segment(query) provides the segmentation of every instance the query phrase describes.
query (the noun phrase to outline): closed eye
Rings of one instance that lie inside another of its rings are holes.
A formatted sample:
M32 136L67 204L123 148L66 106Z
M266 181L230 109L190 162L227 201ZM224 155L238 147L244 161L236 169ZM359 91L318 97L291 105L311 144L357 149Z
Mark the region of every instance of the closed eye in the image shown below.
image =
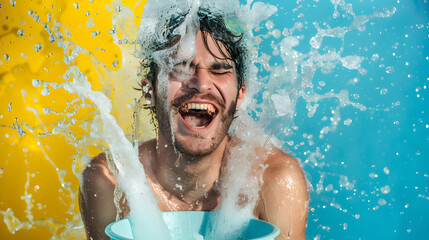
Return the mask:
M234 69L233 66L226 62L216 62L212 63L209 69L212 74L215 75L219 75L217 76L223 75L232 74Z
M214 75L220 76L230 74L232 74L232 71L230 70L217 70L211 69L210 72Z

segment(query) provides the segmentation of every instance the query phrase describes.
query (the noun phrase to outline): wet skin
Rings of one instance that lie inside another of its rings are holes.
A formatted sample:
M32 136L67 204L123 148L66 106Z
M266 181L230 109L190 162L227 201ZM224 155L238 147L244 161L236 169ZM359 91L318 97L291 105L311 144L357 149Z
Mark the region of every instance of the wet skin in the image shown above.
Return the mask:
M168 81L168 93L157 93L156 100L154 96L149 96L156 106L159 125L158 138L143 143L139 149L139 158L144 167L149 184L154 194L158 199L158 207L163 211L210 211L216 207L220 199L216 184L220 174L220 169L227 159L225 154L233 144L240 144L240 140L227 134L232 118L233 110L239 107L245 96L245 87L237 89L237 80L234 63L217 59L211 55L202 42L200 31L196 39L196 54L190 65L193 75L187 79L178 79L176 74L170 74ZM305 239L305 228L308 211L308 195L305 177L297 161L276 148L265 149L257 148L254 152L263 157L260 162L268 165L262 176L262 182L259 201L253 212L257 218L271 222L280 228L282 234L276 239ZM103 229L111 222L116 220L117 211L113 201L116 182L114 177L108 168L105 155L101 154L92 160L91 164L84 172L80 200L81 212L88 238L97 239L108 239ZM188 114L193 111L192 102L211 112L215 107L215 114L209 117L196 117ZM212 39L208 37L208 47L217 56L221 56ZM129 210L122 196L120 218L125 217ZM175 70L180 71L183 66L179 64Z

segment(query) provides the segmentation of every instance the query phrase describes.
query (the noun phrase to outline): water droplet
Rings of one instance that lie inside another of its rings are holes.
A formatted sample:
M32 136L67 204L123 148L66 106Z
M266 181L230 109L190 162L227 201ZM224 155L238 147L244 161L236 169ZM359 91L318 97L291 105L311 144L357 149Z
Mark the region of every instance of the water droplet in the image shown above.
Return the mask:
M56 32L55 35L58 39L62 39L63 38L63 34L60 32Z
M80 7L79 3L75 2L74 4L73 2L74 7L77 9L81 8Z
M328 192L333 190L333 185L332 184L328 184L325 188L325 191Z
M21 150L25 153L29 152L28 151L28 147L27 149L26 147Z
M371 58L371 60L375 62L379 60L379 55L377 54L373 54Z
M391 174L390 173L390 169L388 167L384 167L383 172L387 175Z
M42 46L42 44L38 43L36 43L35 46L35 51L38 52L41 50Z
M88 11L85 13L85 17L86 15L87 17L90 15L90 11Z
M54 34L53 36L52 33L49 37L49 42L53 43L55 40Z
M365 76L368 72L368 70L360 67L357 69L362 76Z
M32 81L32 85L35 87L39 87L41 85L41 81L37 79L33 79Z
M274 29L276 30L273 30L272 34L274 38L279 39L281 36L281 31L278 29Z
M116 59L114 62L113 60L112 66L116 68L118 65L119 63Z
M15 119L16 125L14 122L13 126L15 130L16 129L18 132L18 134L20 138L24 137L26 133L24 132L22 128L18 123L18 119L16 117Z
M10 3L13 7L16 6L16 1L14 0L10 0Z
M177 187L181 192L183 190L183 186L177 183L175 185L176 189Z
M386 95L388 93L388 89L386 88L384 88L380 90L380 95Z
M274 26L274 23L270 20L268 20L265 25L268 30L272 30Z
M57 134L61 131L60 130L59 128L55 128L52 130L52 134L56 135Z
M382 206L386 205L386 200L385 200L382 198L381 197L378 201L378 203L381 207Z
M387 184L386 186L380 188L380 191L384 194L388 194L390 192L390 188Z
M42 96L48 96L50 93L50 89L48 87L44 87L41 93Z
M4 58L7 62L10 58L8 54L4 54Z
M348 126L352 123L352 119L349 118L344 121L344 125Z
M8 112L11 112L12 108L12 103L8 103Z
M47 13L47 22L51 22L52 20L53 15L51 13Z
M379 175L375 173L371 173L369 174L370 178L377 178L378 176Z
M34 15L34 11L30 9L29 11L28 9L28 13L32 18Z
M90 28L95 26L94 22L93 24L94 18L92 17L90 17L87 22L87 28Z
M17 35L22 37L24 35L24 31L22 29L18 29L17 34Z
M46 107L44 108L43 109L43 113L46 115L48 115L52 112L51 109L50 109Z
M393 66L388 66L390 67L386 67L386 73L388 73L389 74L394 72L394 70Z
M339 181L340 187L344 187L348 190L352 190L354 189L354 185L353 183L349 181L347 176L341 176Z
M100 33L100 31L92 31L91 34L93 37L97 37Z

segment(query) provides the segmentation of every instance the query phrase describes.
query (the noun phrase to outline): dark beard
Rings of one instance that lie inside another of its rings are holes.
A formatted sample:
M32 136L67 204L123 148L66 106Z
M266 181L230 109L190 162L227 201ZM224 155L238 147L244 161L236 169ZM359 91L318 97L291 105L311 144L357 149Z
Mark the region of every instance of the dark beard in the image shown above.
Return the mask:
M174 145L178 151L184 155L188 156L192 158L199 158L204 157L210 154L216 150L219 146L222 141L227 135L231 124L235 117L236 107L235 109L236 104L235 100L234 102L232 102L228 110L221 120L221 127L218 131L216 135L216 136L211 139L212 141L209 147L210 148L200 149L188 149L183 146L180 142L176 141Z
M172 134L172 125L170 121L170 116L168 112L165 108L165 100L158 96L157 100L155 104L156 110L159 129L160 134L163 134L167 141L171 142L176 151L177 151L183 155L189 157L189 159L197 159L208 155L215 151L219 146L222 141L227 135L232 122L235 118L236 108L236 101L233 101L226 112L224 116L217 116L222 117L221 120L220 127L217 131L215 137L211 138L211 143L209 147L202 149L187 148L178 141ZM174 100L172 105L176 107L182 105ZM192 96L185 96L181 99L190 99L193 97L193 93ZM220 106L224 109L223 105L218 105Z

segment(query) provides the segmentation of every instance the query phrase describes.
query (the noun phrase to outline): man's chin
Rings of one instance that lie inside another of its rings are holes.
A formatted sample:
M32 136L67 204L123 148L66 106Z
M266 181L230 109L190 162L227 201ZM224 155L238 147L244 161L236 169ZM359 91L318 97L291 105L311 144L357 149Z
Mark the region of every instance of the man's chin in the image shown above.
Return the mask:
M175 141L175 147L177 151L181 153L182 155L194 158L199 158L207 156L214 152L218 146L211 143L203 144L204 145L198 144L196 146L195 142L192 146L192 144L188 145L183 144L179 141Z
M206 138L186 136L186 139L182 139L182 137L177 137L175 143L176 150L180 152L182 154L186 156L193 157L204 157L211 154L212 153L218 148L221 141L221 140L214 138Z

